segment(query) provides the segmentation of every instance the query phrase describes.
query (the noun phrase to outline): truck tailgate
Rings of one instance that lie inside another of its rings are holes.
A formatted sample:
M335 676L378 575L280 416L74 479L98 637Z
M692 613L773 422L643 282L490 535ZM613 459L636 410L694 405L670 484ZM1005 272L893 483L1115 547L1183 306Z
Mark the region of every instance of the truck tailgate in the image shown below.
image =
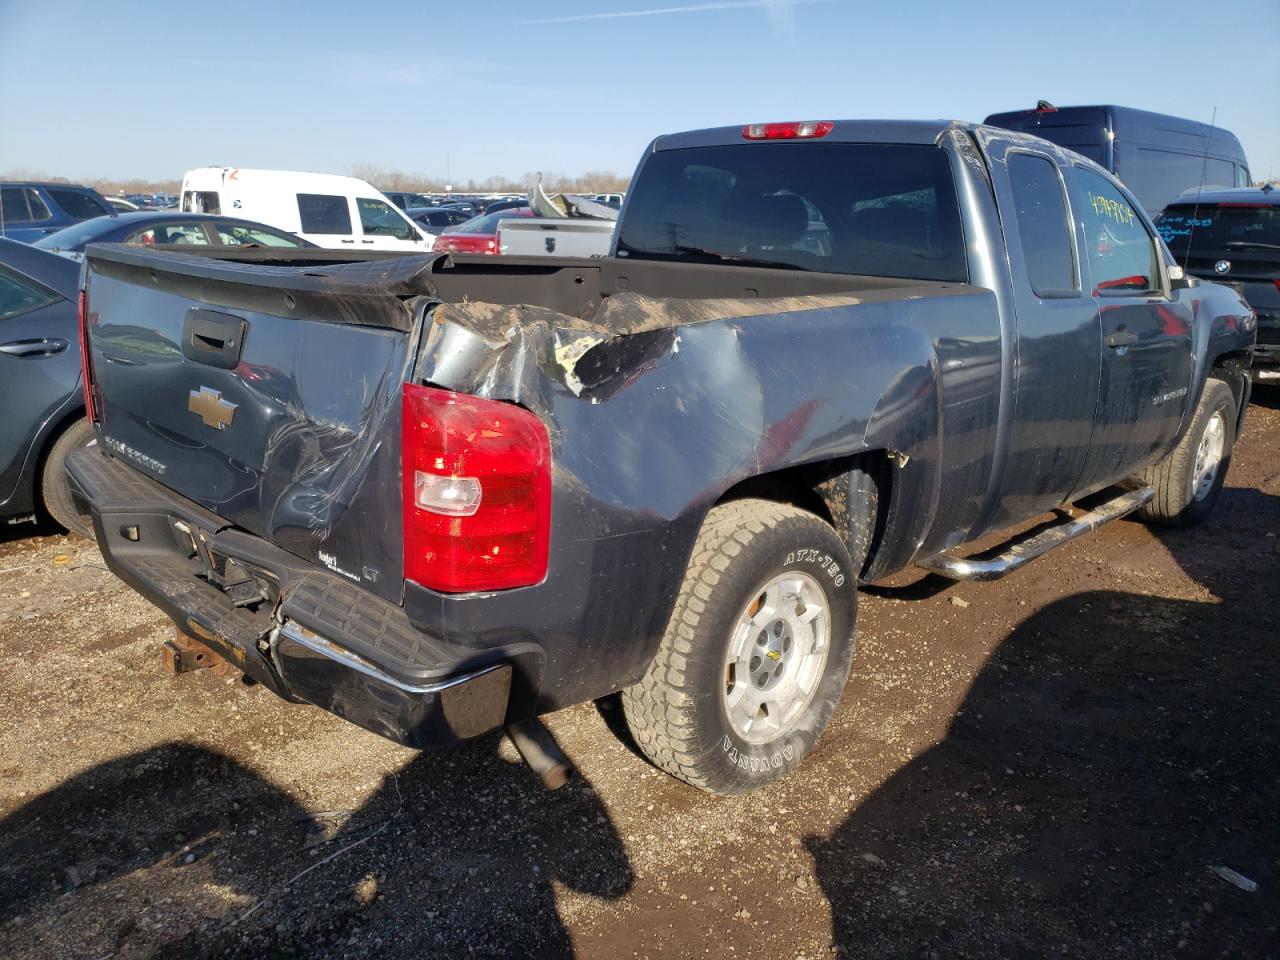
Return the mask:
M316 561L390 599L400 599L401 563L399 468L399 400L414 352L413 268L391 260L329 269L244 267L208 259L103 246L91 249L86 264L88 346L100 412L102 442L117 458L234 525L265 538L301 558Z

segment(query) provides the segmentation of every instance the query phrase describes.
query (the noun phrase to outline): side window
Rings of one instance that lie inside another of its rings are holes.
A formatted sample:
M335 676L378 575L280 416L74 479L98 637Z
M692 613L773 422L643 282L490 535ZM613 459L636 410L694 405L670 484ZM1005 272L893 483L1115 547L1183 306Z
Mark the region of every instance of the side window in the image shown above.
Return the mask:
M346 196L307 194L297 194L297 199L302 233L327 234L352 234L352 228L348 204Z
M178 223L156 229L158 233L163 231L165 237L161 242L172 244L209 245L209 239L202 225L198 223Z
M66 213L74 218L82 220L104 215L110 212L105 205L90 195L77 190L49 187L48 193L56 204Z
M1056 167L1047 157L1013 152L1008 158L1008 168L1022 250L1031 286L1038 297L1078 294L1074 253L1065 200Z
M47 221L52 219L52 214L38 193L34 189L26 188L26 192L32 220L36 222L40 222Z
M1235 186L1239 187L1247 187L1252 185L1250 172L1247 166L1240 165L1236 168L1237 173Z
M1235 179L1235 165L1229 161L1213 158L1204 158L1204 182L1206 186L1230 187L1234 185Z
M220 199L217 191L188 191L183 195L182 206L183 212L198 213L220 214Z
M1128 293L1158 289L1160 284L1157 247L1131 204L1109 181L1090 170L1077 168L1076 173L1083 195L1079 210L1094 287L1095 294Z
M0 217L5 223L16 222L24 222L30 220L31 216L28 206L25 188L15 187L0 188Z
M56 301L58 297L50 291L22 276L0 266L0 321L35 309Z
M411 228L393 208L381 200L369 198L356 198L363 234L368 235L388 236L404 240L414 239L415 235Z
M299 241L265 229L236 225L216 224L215 229L221 244L232 246L245 245L253 245L267 247L298 247Z

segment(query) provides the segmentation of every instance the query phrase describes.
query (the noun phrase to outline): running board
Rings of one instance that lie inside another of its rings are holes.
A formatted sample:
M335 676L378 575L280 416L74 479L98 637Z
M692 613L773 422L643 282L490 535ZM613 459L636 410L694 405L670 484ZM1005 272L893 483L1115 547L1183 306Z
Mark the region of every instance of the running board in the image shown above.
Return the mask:
M1123 492L1081 516L1066 519L1025 540L1012 544L993 556L965 558L953 556L946 551L916 562L920 566L938 575L957 580L986 581L1002 578L1038 557L1107 523L1132 513L1154 498L1155 490L1150 486Z

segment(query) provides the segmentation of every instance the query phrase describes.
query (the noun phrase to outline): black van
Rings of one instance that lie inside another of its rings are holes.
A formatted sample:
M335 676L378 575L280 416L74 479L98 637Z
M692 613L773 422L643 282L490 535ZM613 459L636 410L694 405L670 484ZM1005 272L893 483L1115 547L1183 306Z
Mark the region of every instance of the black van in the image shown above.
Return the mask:
M1056 107L1042 100L1035 109L991 114L984 122L990 125L1036 135L1082 154L1119 176L1153 217L1183 191L1200 187L1244 187L1252 183L1244 152L1237 138L1229 131L1191 120L1113 105Z

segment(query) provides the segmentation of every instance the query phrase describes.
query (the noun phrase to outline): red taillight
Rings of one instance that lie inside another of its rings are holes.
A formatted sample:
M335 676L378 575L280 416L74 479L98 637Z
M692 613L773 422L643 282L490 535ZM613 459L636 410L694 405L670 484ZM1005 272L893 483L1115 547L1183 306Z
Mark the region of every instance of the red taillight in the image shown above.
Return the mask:
M1278 279L1274 281L1275 287L1276 285L1277 290L1280 290L1280 279Z
M538 417L517 405L406 383L402 401L402 467L404 578L446 593L499 590L536 584L546 576L550 533L551 458L548 432Z
M89 340L89 318L87 290L81 290L78 295L77 312L82 368L82 384L86 414L91 423L98 423L100 419L100 409L97 396L97 387L95 382Z
M744 139L755 140L818 138L825 136L833 129L833 123L828 121L806 121L802 122L751 124L744 127L742 134Z
M433 252L446 252L496 254L499 252L497 235L487 234L451 234L438 237L433 247Z

